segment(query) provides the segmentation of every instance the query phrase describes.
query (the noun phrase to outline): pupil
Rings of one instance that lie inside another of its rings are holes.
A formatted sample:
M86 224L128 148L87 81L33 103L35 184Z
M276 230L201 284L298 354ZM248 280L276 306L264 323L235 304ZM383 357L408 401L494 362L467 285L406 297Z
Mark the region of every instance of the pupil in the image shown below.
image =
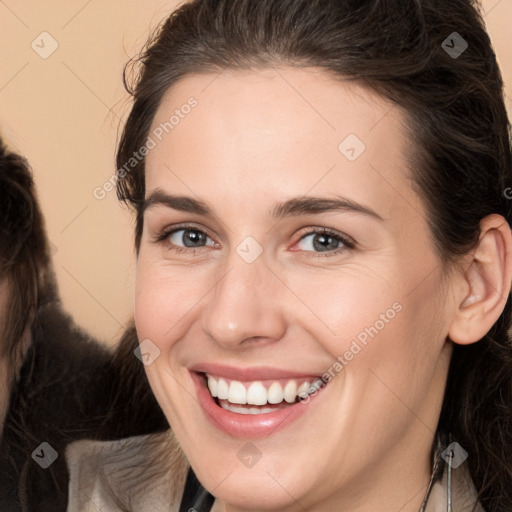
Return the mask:
M198 231L192 231L190 230L185 232L184 238L184 242L187 247L190 247L201 246L201 243L205 241L205 234ZM186 242L191 242L190 244Z
M321 251L327 248L329 248L328 246L330 242L334 242L335 247L332 247L332 249L336 249L337 247L337 243L338 241L334 239L335 238L329 235L327 235L321 234L316 237L315 236L313 246L314 244L314 248Z

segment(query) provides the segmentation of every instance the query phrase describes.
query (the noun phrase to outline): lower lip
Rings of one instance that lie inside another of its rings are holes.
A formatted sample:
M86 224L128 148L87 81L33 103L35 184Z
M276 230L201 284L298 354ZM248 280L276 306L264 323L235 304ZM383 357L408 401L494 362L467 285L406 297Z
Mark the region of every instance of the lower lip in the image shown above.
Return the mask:
M286 427L310 410L313 404L317 402L319 396L323 394L323 388L309 397L309 399L270 413L253 414L238 414L224 409L217 404L207 388L203 374L190 371L196 387L199 402L210 422L218 429L234 437L248 439L254 439L266 437Z

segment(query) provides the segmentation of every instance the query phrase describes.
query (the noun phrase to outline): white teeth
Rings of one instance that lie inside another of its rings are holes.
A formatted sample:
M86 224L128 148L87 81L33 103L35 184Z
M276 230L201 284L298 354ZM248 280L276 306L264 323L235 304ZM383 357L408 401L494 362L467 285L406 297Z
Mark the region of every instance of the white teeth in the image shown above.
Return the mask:
M228 399L229 393L229 388L227 383L224 379L220 378L217 383L217 397L220 399Z
M269 388L267 392L267 399L268 403L273 404L277 404L282 402L284 398L283 392L283 388L279 382L273 382Z
M264 414L268 413L275 412L276 409L268 407L257 408L257 407L252 408L248 408L238 407L227 402L222 401L220 404L222 408L231 412L247 415L255 415Z
M217 397L217 382L213 377L209 376L208 377L208 387L212 396L213 397Z
M255 382L250 385L247 391L247 403L254 405L265 405L267 402L267 391L261 382Z
M246 396L247 394L246 390L244 386L241 382L235 381L231 381L229 388L229 392L228 401L234 404L246 404L247 402Z
M235 380L229 381L223 378L217 378L207 374L207 385L212 397L227 401L232 404L263 406L267 404L278 404L284 401L290 404L295 403L298 399L304 399L315 390L320 389L324 384L322 380L317 379L311 385L309 381L303 382L298 386L296 380L289 380L284 386L278 381L273 381L267 389L262 382L257 381L250 384L247 389L247 384ZM252 414L260 414L263 409L254 407L252 408L243 408L243 414L248 414L248 411L252 411Z
M297 385L295 381L290 381L285 385L284 392L284 398L286 402L291 403L295 402L297 394Z
M273 412L273 409L267 408L262 409L254 407L255 408L248 408L238 407L225 402L221 402L221 407L226 410L240 414L249 415L256 415L267 412Z
M310 387L310 383L309 382L305 382L298 387L297 391L297 395L301 398L306 398L308 394L308 391Z

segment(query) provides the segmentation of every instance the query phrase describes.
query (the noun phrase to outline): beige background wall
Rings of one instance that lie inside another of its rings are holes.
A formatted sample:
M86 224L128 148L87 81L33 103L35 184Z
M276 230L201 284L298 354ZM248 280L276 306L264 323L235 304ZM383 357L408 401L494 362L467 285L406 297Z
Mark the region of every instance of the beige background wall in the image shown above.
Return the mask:
M54 260L64 304L79 324L107 343L116 342L131 314L133 299L134 256L132 246L132 226L130 212L121 208L113 190L102 201L94 197L93 190L103 185L114 173L114 152L118 128L129 106L121 81L123 64L140 49L148 34L179 2L175 0L116 1L84 0L53 1L30 0L24 1L0 0L0 131L10 145L28 158L33 169L54 252ZM507 106L512 117L512 40L509 35L512 18L512 0L483 0L486 20L507 85ZM43 59L57 43L59 48Z

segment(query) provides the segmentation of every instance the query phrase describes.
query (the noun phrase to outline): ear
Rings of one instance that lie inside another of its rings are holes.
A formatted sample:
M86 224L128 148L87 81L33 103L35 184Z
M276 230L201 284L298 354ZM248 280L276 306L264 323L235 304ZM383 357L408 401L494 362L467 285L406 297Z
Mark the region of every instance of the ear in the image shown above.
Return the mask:
M501 216L494 213L482 219L480 225L481 231L478 244L469 255L469 263L465 265L462 290L457 300L459 304L448 333L449 338L454 342L463 345L471 344L478 341L485 336L502 313L510 293L512 276L512 233L507 221Z

